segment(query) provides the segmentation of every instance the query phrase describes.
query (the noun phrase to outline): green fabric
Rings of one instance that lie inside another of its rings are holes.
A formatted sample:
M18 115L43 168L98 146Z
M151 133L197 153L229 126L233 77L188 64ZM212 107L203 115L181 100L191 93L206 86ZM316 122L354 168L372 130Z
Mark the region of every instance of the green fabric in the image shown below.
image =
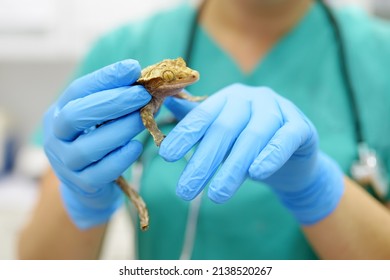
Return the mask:
M270 51L251 73L243 73L232 59L202 29L198 32L193 52L191 67L201 72L201 80L189 88L192 94L198 95L211 94L229 84L238 82L256 86L267 86L291 100L310 118L319 132L321 149L335 159L346 173L356 156L356 143L351 112L340 71L336 45L332 30L320 7L316 3L301 22ZM315 255L293 217L282 206L269 188L259 183L247 180L235 196L225 204L219 205L212 203L205 194L202 198L192 259L316 259ZM340 11L337 15L342 25L348 50L348 58L358 96L357 97L363 121L363 132L369 143L379 151L390 170L390 99L390 81L389 76L390 54L390 28L384 23L371 19L366 15L356 11ZM138 257L142 259L177 259L181 253L189 203L179 199L175 193L176 183L187 161L181 160L175 163L164 162L157 154L157 149L150 142L144 153L144 170L141 193L150 209L150 229L146 233L137 233ZM128 58L138 59L143 67L163 59L183 56L188 40L188 32L194 11L191 7L184 5L165 13L156 15L140 23L131 23L112 32L99 40L81 65L77 75L81 75L116 61Z

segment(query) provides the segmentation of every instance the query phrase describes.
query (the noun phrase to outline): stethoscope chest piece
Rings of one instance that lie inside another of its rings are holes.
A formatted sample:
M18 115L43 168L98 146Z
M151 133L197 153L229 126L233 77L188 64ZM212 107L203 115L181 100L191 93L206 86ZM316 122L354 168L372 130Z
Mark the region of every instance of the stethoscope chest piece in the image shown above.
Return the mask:
M370 149L365 143L360 143L358 147L358 152L359 160L353 163L351 167L351 174L352 178L362 185L367 185L371 186L376 195L381 199L384 199L388 193L389 189L389 180L386 172L382 162L374 150Z

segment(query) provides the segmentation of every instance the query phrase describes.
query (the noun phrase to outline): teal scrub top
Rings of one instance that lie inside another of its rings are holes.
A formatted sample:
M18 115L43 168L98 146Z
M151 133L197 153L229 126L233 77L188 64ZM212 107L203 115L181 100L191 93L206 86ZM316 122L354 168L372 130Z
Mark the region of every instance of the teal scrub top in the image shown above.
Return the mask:
M278 42L250 73L243 72L229 55L200 27L197 33L190 66L201 73L200 81L188 89L193 95L209 95L232 83L241 83L254 86L267 86L294 102L313 122L319 133L321 149L337 161L346 174L357 155L357 147L351 111L340 69L334 33L321 7L315 3L297 26ZM316 255L293 217L280 203L272 191L265 185L248 179L232 199L224 204L214 204L204 195L201 199L191 259L317 259ZM348 64L357 93L357 99L365 139L382 157L386 164L390 166L390 26L357 10L344 10L336 12L347 49ZM142 160L144 165L140 191L148 206L150 214L150 230L136 233L137 254L139 259L178 259L182 250L190 202L183 201L175 195L175 189L180 175L186 164L185 159L170 164L158 156L157 149L150 140L145 148ZM166 58L174 58L184 55L188 42L189 31L195 12L194 8L186 4L136 23L130 23L111 32L98 40L81 65L76 75L82 75L117 61L129 58L137 59L143 67ZM164 109L159 118L169 113ZM166 133L172 128L165 127Z

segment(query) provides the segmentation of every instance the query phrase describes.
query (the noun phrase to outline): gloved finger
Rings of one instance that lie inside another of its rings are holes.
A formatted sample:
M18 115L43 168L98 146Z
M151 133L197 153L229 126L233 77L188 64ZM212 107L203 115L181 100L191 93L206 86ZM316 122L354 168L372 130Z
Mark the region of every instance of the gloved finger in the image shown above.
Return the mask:
M84 97L93 93L119 87L132 85L139 77L141 72L141 68L137 60L128 59L107 66L82 77L72 82L59 99L58 102L59 109L66 105L69 101Z
M124 171L128 169L130 165L134 163L141 154L143 149L141 143L133 139L132 141L112 152L103 158L99 161L78 173L83 189L96 189L96 186L100 184L107 184L111 182L116 180Z
M51 148L60 158L63 163L70 169L75 171L79 171L85 168L91 164L98 161L111 152L124 145L144 129L139 113L136 112L111 122L109 122L85 134L81 135L75 140L73 142L59 141L53 145L48 144Z
M222 203L231 198L248 176L248 170L249 166L275 133L283 125L283 118L275 99L272 98L268 99L253 99L250 108L251 119L247 125L243 130L236 141L229 155L212 181L208 191L208 195L211 200L217 203Z
M78 135L82 134L85 130L108 121L127 115L141 108L149 102L151 98L150 94L141 86L130 86L97 92L86 97L71 101L66 105L60 111L55 113L53 125L53 129L55 136L64 141L73 141Z
M300 145L300 137L296 133L296 127L290 123L287 123L281 128L258 155L250 166L248 171L250 177L256 180L264 180L275 172L283 166Z
M60 192L68 214L77 227L82 230L89 229L97 225L100 225L107 222L116 209L118 209L123 202L123 194L113 181L111 184L104 185L95 196L106 198L104 200L97 198L97 202L93 197L93 194L79 194L67 185L62 183L60 186Z
M142 144L135 140L133 140L109 154L99 161L91 165L87 168L81 171L73 171L67 168L55 156L50 158L50 161L57 175L64 184L73 189L73 191L84 195L93 194L99 192L102 188L115 181L131 164L135 162L142 152Z
M172 97L167 97L165 100L164 105L172 112L176 119L180 121L182 119L194 108L200 104L196 102L192 102L184 99Z
M175 161L183 157L202 137L207 129L216 118L222 109L226 101L225 95L215 94L200 104L193 110L188 113L183 120L178 123L173 130L169 133L161 144L159 151L159 154L167 161Z
M311 137L315 137L309 123L295 107L292 103L284 99L279 102L282 110L285 123L269 142L267 145L256 158L251 165L249 169L249 174L251 178L258 180L263 180L270 176L282 167L300 147L309 141ZM305 155L308 153L305 150Z
M57 156L57 154L52 153L52 151L48 149L48 150L44 149L47 155L54 172L59 180L68 187L74 192L77 193L82 194L82 195L86 193L78 186L80 182L78 175L78 173L71 170L66 167L63 163ZM87 193L95 192L98 190L96 189L92 189Z
M198 147L189 161L179 180L176 193L183 199L188 200L195 198L206 185L230 150L234 142L250 118L250 104L247 100L241 99L233 99L228 99L220 114L207 130Z

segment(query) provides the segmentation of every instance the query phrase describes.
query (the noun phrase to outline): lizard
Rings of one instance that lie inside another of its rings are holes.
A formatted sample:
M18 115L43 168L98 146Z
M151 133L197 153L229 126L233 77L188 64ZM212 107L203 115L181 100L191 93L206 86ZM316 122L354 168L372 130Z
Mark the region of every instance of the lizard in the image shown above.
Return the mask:
M199 81L199 73L196 71L186 66L186 62L180 57L176 59L167 59L145 68L141 72L141 76L137 81L137 83L143 85L148 92L152 95L151 101L144 107L140 111L141 118L144 125L150 132L154 140L155 144L159 147L165 136L162 133L158 128L153 115L158 111L166 97L171 96L196 102L204 100L205 96L193 96L189 95L183 91L185 87Z
M153 96L147 105L140 109L140 116L145 127L151 134L157 147L159 147L165 136L158 127L154 117L162 105L166 97L171 96L196 102L204 100L206 96L192 96L182 91L185 87L199 81L199 75L198 71L188 68L183 58L180 57L176 59L167 59L142 69L140 77L135 83L144 86L146 90ZM145 203L142 198L127 182L122 175L115 181L134 205L138 212L140 223L141 230L147 230L149 225L149 214Z

